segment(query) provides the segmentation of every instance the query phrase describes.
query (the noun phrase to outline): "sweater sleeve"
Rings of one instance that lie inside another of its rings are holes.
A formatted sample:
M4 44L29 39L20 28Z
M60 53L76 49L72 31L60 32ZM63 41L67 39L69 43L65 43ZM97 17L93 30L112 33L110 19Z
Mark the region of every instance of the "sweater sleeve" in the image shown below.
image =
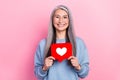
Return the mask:
M88 75L89 69L89 65L88 52L86 47L84 43L81 39L78 39L77 43L78 42L77 50L78 50L77 54L78 53L77 55L79 63L81 67L81 69L80 70L76 70L75 68L75 70L80 78L84 78Z
M42 41L41 41L36 50L36 52L34 58L34 72L37 78L40 79L44 79L44 77L46 77L48 71L44 71L43 72L42 67L44 64L43 57L44 51L43 50L44 46L44 42Z

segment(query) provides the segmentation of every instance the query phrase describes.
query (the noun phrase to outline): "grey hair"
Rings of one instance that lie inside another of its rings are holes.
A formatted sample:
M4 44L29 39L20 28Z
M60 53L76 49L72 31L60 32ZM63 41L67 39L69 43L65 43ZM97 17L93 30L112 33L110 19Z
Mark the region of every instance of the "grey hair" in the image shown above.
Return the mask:
M66 33L70 42L72 45L72 52L73 50L72 55L75 56L76 56L76 41L74 32L73 27L73 21L70 10L65 6L63 5L59 5L55 7L51 14L50 18L50 22L48 30L48 35L46 41L45 49L44 54L44 60L46 58L50 50L50 48L56 33L55 32L54 26L53 23L53 17L56 10L61 9L67 12L69 18L69 22L68 31Z

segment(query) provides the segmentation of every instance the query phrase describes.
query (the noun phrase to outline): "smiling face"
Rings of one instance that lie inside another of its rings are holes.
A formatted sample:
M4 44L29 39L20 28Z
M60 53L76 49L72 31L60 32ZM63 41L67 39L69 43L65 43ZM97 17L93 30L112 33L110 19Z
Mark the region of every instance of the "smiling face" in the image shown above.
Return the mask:
M53 18L53 24L57 32L58 31L66 31L67 27L68 29L69 23L69 18L67 12L61 9L59 9L55 11Z

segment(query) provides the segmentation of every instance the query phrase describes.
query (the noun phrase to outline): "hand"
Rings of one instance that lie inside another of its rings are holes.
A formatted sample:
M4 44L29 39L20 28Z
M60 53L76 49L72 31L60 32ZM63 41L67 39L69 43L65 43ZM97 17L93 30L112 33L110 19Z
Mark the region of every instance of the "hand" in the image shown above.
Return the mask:
M71 63L74 68L75 66L75 69L80 70L81 68L81 67L78 61L77 57L71 56L67 59L70 60Z
M45 59L45 63L43 67L44 72L45 71L51 67L53 63L53 60L55 60L55 58L51 56L50 56L46 58Z

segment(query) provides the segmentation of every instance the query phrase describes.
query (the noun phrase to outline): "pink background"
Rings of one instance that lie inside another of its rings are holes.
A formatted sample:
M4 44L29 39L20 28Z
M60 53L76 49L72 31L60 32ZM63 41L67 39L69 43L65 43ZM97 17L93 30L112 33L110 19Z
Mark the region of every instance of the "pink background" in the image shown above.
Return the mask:
M90 71L88 76L83 80L120 80L120 4L119 6L120 2L119 0L0 0L0 80L36 80L33 71L34 66L33 64L34 58L34 54L37 46L39 42L42 38L46 37L49 21L49 17L52 10L55 6L59 4L63 4L67 6L71 9L74 21L74 26L76 35L82 38L85 42L87 46L89 54L90 60Z

